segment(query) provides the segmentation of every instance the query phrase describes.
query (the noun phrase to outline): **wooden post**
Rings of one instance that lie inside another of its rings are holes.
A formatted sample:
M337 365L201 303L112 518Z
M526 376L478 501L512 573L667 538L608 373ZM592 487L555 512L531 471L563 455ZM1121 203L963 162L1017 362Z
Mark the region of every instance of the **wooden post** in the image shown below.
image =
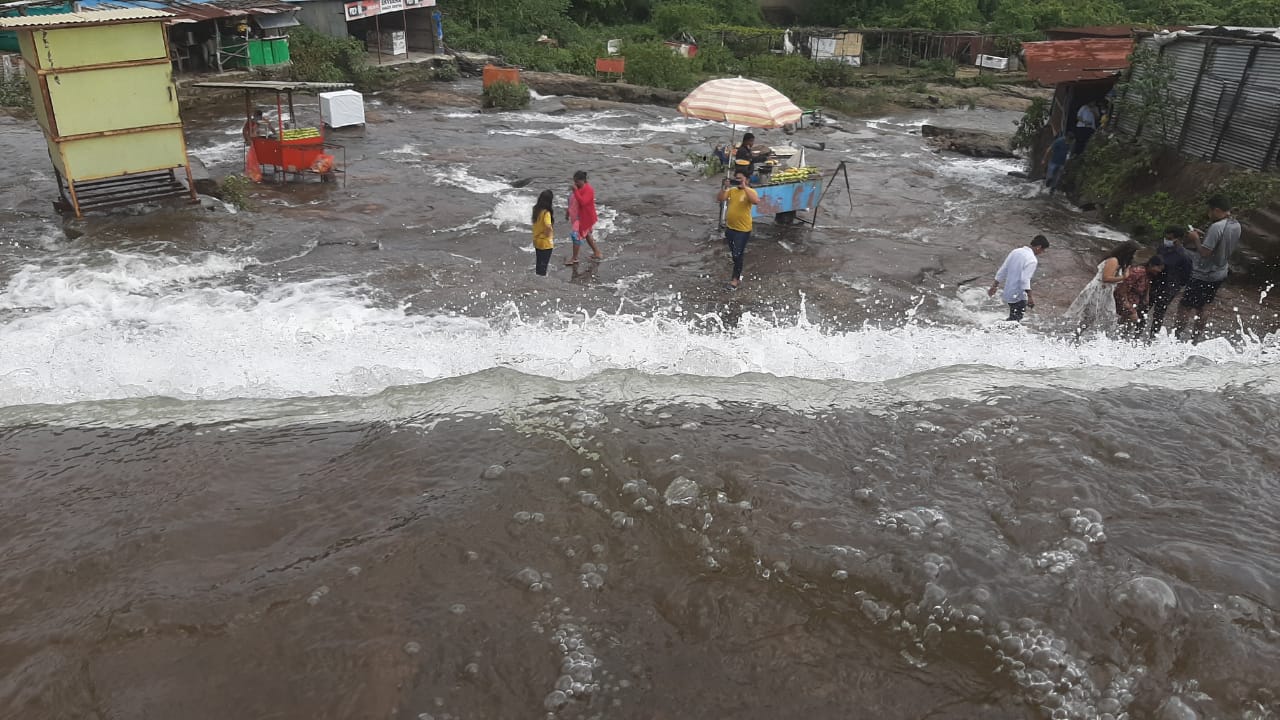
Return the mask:
M1218 158L1223 140L1229 131L1241 98L1245 92L1246 80L1254 64L1259 51L1259 45L1255 44L1251 49L1248 59L1236 87L1235 93L1220 130L1216 141L1211 161L1216 162Z
M1182 125L1176 147L1179 152L1183 150L1189 126L1192 121L1193 113L1211 55L1215 51L1216 44L1210 40L1205 43L1201 61L1196 79L1193 86L1186 111L1183 116Z
M215 53L214 51L216 66L219 73L224 71L223 66L221 40L220 24L216 19L214 25Z
M376 40L375 44L377 52L378 64L382 66L381 46L382 42L382 38L380 30L380 14L375 16L375 32Z
M1276 124L1276 130L1272 138L1268 148L1267 153L1263 160L1262 170L1265 171L1272 160L1276 158L1277 147L1280 146L1280 117L1275 118ZM1277 160L1277 165L1280 165L1280 160Z

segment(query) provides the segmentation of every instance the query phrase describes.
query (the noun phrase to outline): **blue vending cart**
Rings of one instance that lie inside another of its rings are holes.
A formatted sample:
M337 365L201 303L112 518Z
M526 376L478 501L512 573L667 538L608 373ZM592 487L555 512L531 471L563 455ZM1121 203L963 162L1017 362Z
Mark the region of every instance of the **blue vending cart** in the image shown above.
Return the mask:
M790 225L796 221L796 211L809 210L815 209L822 195L823 178L820 174L806 179L774 183L763 183L753 186L761 200L752 209L753 219L772 214L778 224Z

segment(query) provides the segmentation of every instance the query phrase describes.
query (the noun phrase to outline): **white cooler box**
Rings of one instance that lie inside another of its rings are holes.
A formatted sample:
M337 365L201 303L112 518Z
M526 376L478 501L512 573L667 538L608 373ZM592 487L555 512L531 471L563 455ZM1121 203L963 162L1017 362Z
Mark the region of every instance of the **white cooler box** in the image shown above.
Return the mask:
M365 117L362 94L352 90L341 90L318 94L322 121L331 128L337 128L355 125L365 125Z

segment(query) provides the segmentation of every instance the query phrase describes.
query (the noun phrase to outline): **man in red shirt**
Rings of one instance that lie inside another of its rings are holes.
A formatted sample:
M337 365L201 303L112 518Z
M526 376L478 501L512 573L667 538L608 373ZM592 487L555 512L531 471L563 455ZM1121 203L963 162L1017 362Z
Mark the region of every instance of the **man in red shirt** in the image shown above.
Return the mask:
M604 259L594 239L593 229L598 219L596 208L594 188L587 182L587 172L579 170L573 175L573 188L570 195L567 214L572 226L571 238L573 247L572 256L566 261L566 265L577 265L579 250L584 241L589 245L593 253L592 259L597 260Z

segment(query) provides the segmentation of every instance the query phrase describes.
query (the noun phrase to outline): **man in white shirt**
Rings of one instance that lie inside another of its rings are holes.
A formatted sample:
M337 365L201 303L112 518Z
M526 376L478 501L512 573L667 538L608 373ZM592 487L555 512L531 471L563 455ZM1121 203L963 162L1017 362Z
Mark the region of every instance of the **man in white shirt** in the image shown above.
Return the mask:
M1031 290L1031 280L1038 266L1038 256L1049 248L1049 243L1045 235L1036 235L1028 246L1019 247L1010 252L997 272L993 283L988 291L989 297L994 295L1003 283L1002 297L1010 309L1009 321L1021 321L1027 308L1035 308Z

